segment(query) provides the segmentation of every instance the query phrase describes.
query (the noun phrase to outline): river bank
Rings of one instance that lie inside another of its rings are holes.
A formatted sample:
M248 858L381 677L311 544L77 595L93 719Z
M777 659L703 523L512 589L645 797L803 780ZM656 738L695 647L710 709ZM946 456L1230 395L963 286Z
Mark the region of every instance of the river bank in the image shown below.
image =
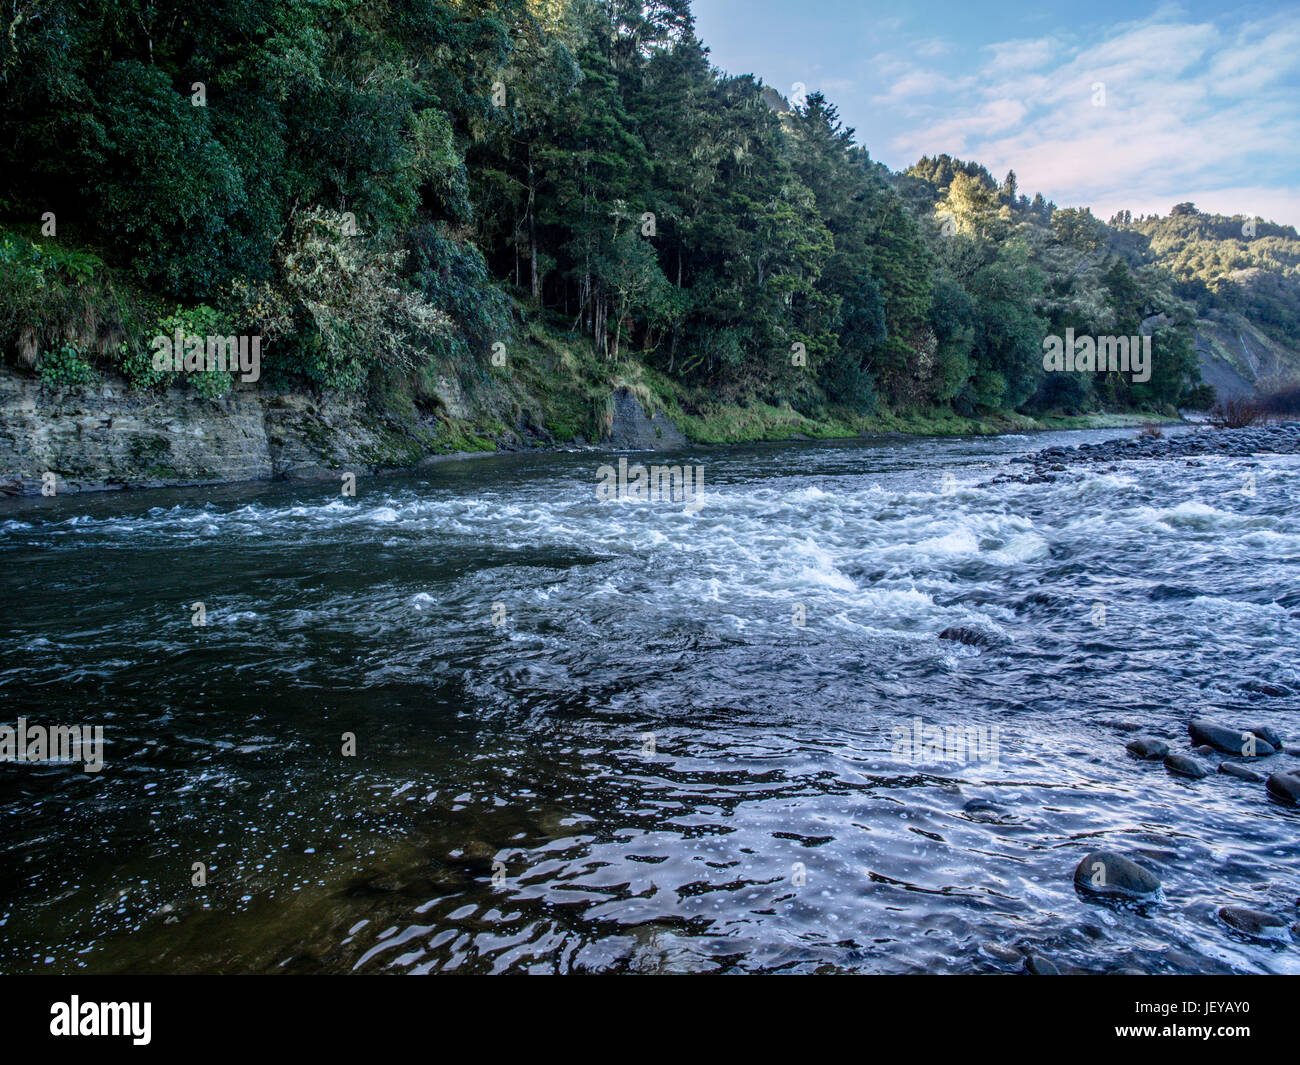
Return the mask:
M347 472L357 476L423 469L436 464L495 453L559 453L583 449L667 451L698 445L810 439L851 439L869 436L969 436L1054 429L1136 426L1154 419L1152 415L1123 413L1033 418L1009 412L967 419L947 411L813 419L785 407L718 405L704 412L688 410L679 396L658 394L642 380L606 382L603 394L589 384L581 395L571 384L568 396L502 404L491 410L453 379L437 382L436 403L426 408L381 397L336 396L239 388L218 399L203 399L189 391L137 392L112 377L87 386L51 388L30 377L4 370L0 374L0 496L194 486L273 480L340 480ZM562 425L556 410L591 407L594 415Z

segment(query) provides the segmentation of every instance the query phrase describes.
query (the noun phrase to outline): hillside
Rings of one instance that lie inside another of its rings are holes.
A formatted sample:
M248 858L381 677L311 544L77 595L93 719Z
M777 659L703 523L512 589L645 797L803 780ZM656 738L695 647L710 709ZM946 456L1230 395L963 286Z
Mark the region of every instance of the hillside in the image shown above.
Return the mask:
M852 434L875 428L976 430L1064 411L1165 413L1210 403L1196 355L1225 348L1232 314L1266 351L1238 371L1242 380L1288 374L1295 313L1295 231L1262 226L1256 242L1207 262L1228 239L1188 220L1101 223L1085 209L1060 208L975 164L939 155L896 175L877 163L821 94L795 108L755 78L714 70L685 0L647 6L604 0L382 0L376 3L253 0L205 5L92 2L44 7L11 27L0 64L0 361L17 380L39 381L38 397L106 386L216 405L236 392L307 397L367 407L371 421L404 425L399 454L607 439L617 395L632 389L645 416L666 415L695 441ZM1043 338L1068 331L1153 338L1152 375L1044 373ZM260 343L257 373L157 356L173 337Z
M1300 238L1295 229L1243 215L1229 217L1201 213L1191 203L1176 204L1167 216L1111 218L1128 255L1136 261L1158 262L1176 278L1178 294L1197 307L1197 348L1204 378L1226 397L1258 392L1271 393L1300 381Z

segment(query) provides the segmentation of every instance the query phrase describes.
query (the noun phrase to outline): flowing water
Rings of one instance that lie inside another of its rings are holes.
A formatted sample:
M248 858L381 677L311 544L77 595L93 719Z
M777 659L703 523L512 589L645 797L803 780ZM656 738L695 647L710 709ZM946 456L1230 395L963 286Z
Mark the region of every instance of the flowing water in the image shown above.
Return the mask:
M0 972L987 971L1010 968L981 947L992 940L1090 971L1300 972L1297 943L1246 940L1215 916L1226 903L1297 917L1300 812L1267 797L1264 786L1219 774L1190 782L1124 753L1134 724L1187 751L1186 719L1198 711L1233 725L1270 725L1300 744L1300 540L1294 456L1069 466L1053 483L987 485L1018 453L1131 431L1000 438L752 445L630 460L701 465L705 506L596 499L598 454L503 456L443 465L423 476L360 478L354 498L333 484L233 486L32 501L0 511L0 721L104 726L105 765L0 764ZM1071 883L1082 855L1105 847L1135 857L1161 876L1164 896L1143 907L1090 902ZM933 728L974 730L971 748L933 746ZM1300 758L1278 753L1271 768L1297 768ZM956 625L978 643L938 638Z

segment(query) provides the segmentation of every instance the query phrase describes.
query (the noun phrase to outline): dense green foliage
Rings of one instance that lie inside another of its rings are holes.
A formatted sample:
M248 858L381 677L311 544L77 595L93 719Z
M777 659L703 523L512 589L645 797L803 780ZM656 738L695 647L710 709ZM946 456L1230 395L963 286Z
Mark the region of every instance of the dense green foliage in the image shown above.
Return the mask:
M6 291L0 346L29 365L62 346L121 370L140 388L166 383L147 358L148 337L188 323L219 333L256 332L264 337L264 379L348 390L445 365L484 374L494 343L508 339L518 315L559 316L614 366L629 359L680 387L733 403L788 404L813 418L829 404L856 411L950 408L962 414L1009 408L1160 407L1186 400L1197 379L1191 344L1196 256L1175 280L1154 261L1160 243L1144 224L1105 226L1088 214L1019 195L1013 173L999 185L982 166L938 156L895 176L872 160L820 94L793 109L755 79L712 70L685 0L223 0L197 7L169 0L19 0L0 61L0 278ZM1042 372L1042 339L1071 327L1081 334L1155 333L1156 369L1150 383ZM1296 259L1289 244L1276 263L1293 284ZM55 236L40 232L47 211L58 221ZM81 372L61 355L61 380ZM1237 298L1207 279L1213 299Z
M1194 303L1202 316L1216 311L1244 313L1258 326L1284 344L1293 344L1300 333L1300 237L1294 227L1282 226L1242 216L1207 215L1197 211L1192 203L1177 204L1168 217L1132 218L1131 212L1111 219L1111 225L1117 229L1117 243L1132 261L1162 263L1175 275L1177 294Z

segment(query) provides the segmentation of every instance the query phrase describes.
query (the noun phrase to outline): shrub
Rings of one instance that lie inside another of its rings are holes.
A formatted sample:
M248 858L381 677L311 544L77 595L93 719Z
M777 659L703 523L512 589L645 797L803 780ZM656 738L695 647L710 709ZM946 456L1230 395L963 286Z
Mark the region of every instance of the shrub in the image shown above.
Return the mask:
M429 346L449 329L451 320L422 294L407 287L400 278L406 252L385 250L354 234L342 214L314 208L297 217L282 263L287 289L301 305L309 321L302 323L319 338L319 343L299 345L301 371L322 387L352 389L362 384L373 369L402 372L418 371L426 363Z
M205 304L190 308L176 307L171 314L158 318L145 331L140 343L133 346L125 343L120 346L119 368L134 389L163 389L179 378L185 378L197 394L206 398L216 398L230 391L233 381L231 373L216 370L182 374L174 370L158 370L153 365L153 338L160 335L173 337L178 329L186 336L223 336L229 333L229 323L219 311Z
M1209 419L1212 426L1219 429L1232 429L1246 427L1260 424L1265 420L1264 413L1256 403L1251 400L1243 398L1230 398L1222 401L1211 411Z
M65 344L57 348L42 353L39 363L39 373L41 380L45 385L53 387L78 385L90 383L96 380L96 374L79 350L73 344Z
M512 331L511 308L507 298L492 280L481 252L468 240L455 240L443 226L425 225L414 231L410 237L415 282L429 303L446 311L456 328L433 340L434 353L446 360L469 365L486 360L493 342L506 340Z
M1259 402L1262 409L1270 414L1279 415L1294 415L1300 412L1300 385L1292 385L1280 389L1262 397Z
M92 253L62 246L50 239L35 241L0 228L0 353L27 369L35 368L39 353L70 344L86 357L94 353L109 355L119 342L128 310L116 288L108 282L105 264Z

